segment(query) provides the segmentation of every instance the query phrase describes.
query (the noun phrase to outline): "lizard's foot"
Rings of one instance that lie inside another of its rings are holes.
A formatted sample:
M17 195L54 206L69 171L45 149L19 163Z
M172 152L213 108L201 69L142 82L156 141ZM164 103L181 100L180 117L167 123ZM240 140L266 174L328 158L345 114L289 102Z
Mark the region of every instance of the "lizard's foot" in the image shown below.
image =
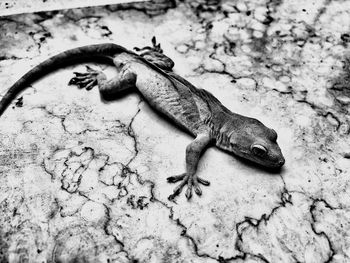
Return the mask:
M83 73L78 72L74 72L75 76L69 81L68 85L76 85L80 88L84 88L87 90L91 90L96 84L97 86L97 77L100 73L100 71L95 70L88 66L86 66L87 70L87 72Z
M173 193L167 198L171 201L173 201L175 197L179 195L186 184L187 184L187 190L185 196L186 194L187 199L190 199L192 196L192 189L194 188L195 193L199 196L201 196L202 192L200 187L199 184L201 184L205 186L209 186L210 182L203 179L195 175L190 175L186 173L182 174L181 175L168 177L167 180L170 183L175 183L179 181L183 181L174 189Z
M151 51L159 53L161 53L162 55L163 51L159 42L157 45L156 37L154 36L153 36L151 42L153 47L147 46L146 46L142 48L134 47L134 50L138 52L145 51Z
M141 57L152 63L162 69L167 71L171 71L174 66L174 61L164 54L160 44L161 43L157 43L156 39L154 36L152 39L152 47L148 46L146 46L142 48L135 47L134 50L138 52Z

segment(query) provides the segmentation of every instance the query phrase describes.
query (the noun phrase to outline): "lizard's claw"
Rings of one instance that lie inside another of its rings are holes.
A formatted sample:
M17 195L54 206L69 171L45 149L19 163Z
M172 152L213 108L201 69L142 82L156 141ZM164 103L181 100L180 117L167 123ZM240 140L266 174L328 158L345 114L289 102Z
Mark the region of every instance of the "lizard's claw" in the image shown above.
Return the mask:
M186 184L187 184L186 196L188 200L192 197L192 189L194 188L195 193L199 196L203 195L200 187L199 184L204 184L202 185L209 186L210 182L200 178L195 175L189 175L186 173L180 175L168 177L167 180L170 183L175 183L179 181L183 181L174 189L173 193L167 198L171 201L173 201L175 197L179 195Z
M76 85L80 88L84 88L87 90L91 90L96 84L97 86L97 77L100 72L91 68L92 67L86 66L87 70L87 72L86 73L74 72L75 76L69 81L68 85Z

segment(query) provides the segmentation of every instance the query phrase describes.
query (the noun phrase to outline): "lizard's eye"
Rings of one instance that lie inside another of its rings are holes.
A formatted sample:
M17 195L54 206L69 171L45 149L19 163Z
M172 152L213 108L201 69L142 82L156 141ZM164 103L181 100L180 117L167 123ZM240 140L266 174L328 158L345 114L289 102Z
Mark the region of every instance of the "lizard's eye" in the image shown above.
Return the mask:
M251 150L253 154L260 157L264 156L267 152L267 150L264 146L257 144L255 144L251 146Z

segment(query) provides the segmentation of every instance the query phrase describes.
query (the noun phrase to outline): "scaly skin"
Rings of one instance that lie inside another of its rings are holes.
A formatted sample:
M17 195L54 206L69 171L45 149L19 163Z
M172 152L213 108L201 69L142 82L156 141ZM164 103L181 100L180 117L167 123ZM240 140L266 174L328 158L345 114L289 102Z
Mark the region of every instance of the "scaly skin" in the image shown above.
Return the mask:
M118 73L113 79L107 80L106 74L87 67L87 72L83 73L75 72L75 76L70 80L69 84L73 84L88 90L97 85L102 95L106 97L116 95L122 91L136 88L143 96L153 109L161 113L196 138L186 147L186 172L180 175L168 177L168 182L172 183L182 181L168 198L172 201L182 190L187 185L186 198L191 199L193 188L197 195L202 195L200 184L208 186L209 182L195 175L201 154L211 142L215 142L217 147L266 167L273 168L280 168L284 163L284 158L276 141L278 136L275 131L267 127L257 120L231 112L225 107L210 93L203 89L198 89L184 79L172 72L174 64L172 60L163 54L162 50L153 37L153 47L135 48L140 54L135 53L115 44L103 44L86 46L66 51L48 59L31 70L15 83L4 96L0 102L0 116L17 95L32 82L53 70L71 64L86 60L104 59L114 64L117 69Z

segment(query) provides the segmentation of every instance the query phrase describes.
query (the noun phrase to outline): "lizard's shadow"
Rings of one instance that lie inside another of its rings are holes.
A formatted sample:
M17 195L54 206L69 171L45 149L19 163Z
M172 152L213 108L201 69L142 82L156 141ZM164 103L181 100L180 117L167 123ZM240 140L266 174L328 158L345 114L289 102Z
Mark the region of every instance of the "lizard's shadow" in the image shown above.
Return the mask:
M102 102L105 103L112 103L115 101L121 100L122 99L131 94L135 93L139 95L141 95L140 94L135 87L134 89L130 90L131 89L121 90L123 91L118 91L118 93L114 94L104 94L100 93L100 97Z
M235 158L239 160L246 165L252 168L262 170L272 175L278 175L285 170L283 166L281 167L276 168L266 167L260 164L254 163L254 162L247 159L241 158L243 157L235 156Z

